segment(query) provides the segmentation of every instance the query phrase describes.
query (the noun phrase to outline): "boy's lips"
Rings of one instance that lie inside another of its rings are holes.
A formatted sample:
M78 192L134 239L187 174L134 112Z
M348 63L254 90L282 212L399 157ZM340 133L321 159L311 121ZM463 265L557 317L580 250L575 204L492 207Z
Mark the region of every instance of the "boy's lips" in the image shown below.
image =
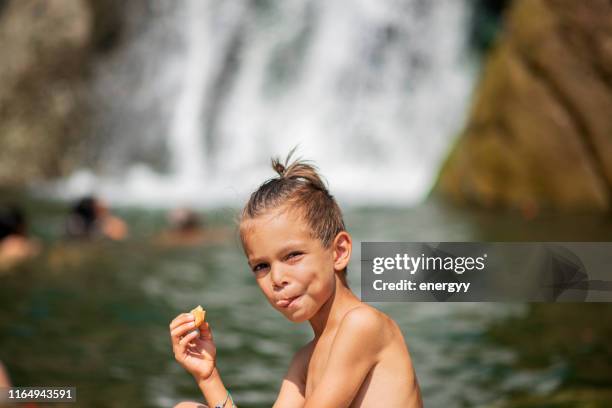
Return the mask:
M287 298L284 298L276 301L276 305L279 307L283 308L287 308L294 303L295 303L296 300L302 296L303 295L299 295L291 297Z

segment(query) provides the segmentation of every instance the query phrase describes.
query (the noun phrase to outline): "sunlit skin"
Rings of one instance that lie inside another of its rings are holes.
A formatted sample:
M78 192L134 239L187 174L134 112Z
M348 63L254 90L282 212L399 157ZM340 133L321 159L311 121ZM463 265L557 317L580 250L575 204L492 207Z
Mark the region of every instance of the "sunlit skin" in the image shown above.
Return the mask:
M1 361L0 364L0 388L2 388L11 387L11 383L8 374L5 369Z
M40 244L35 240L33 240L21 235L11 235L4 238L0 243L0 270L10 268L22 261L35 256L39 254L40 250Z
M102 200L97 200L95 208L101 231L106 237L116 241L123 240L128 236L128 228L126 223L121 219L113 215L106 204Z
M371 407L422 407L420 393L408 351L402 333L394 321L382 313L360 301L346 285L342 274L349 262L352 249L352 239L346 231L338 233L327 248L319 238L313 236L311 229L298 211L284 207L269 210L253 219L244 220L240 226L245 253L253 276L269 303L291 322L310 322L315 338L295 354L282 384L274 408L304 407L308 408ZM208 402L214 405L225 400L226 392L215 364L216 349L209 326L202 327L199 334L193 332L193 315L181 314L171 323L170 327L176 359L194 376ZM185 402L177 405L182 408L203 406L196 403Z

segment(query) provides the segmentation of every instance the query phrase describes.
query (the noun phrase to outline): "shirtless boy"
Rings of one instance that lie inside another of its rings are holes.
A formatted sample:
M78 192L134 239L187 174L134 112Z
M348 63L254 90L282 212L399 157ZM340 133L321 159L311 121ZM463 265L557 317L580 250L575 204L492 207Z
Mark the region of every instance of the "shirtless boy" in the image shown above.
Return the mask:
M419 387L405 341L397 324L388 316L359 300L347 286L346 273L352 249L352 239L345 229L341 211L314 168L305 162L297 161L289 164L289 156L284 165L275 160L273 166L279 176L264 183L251 196L242 213L240 230L243 247L255 280L271 305L293 323L309 321L315 337L296 353L284 378L274 408L338 408L342 407L391 408L423 407ZM208 322L194 330L194 316L184 312L171 322L170 331L175 358L195 379L210 407L236 407L216 368L216 349ZM193 402L182 402L175 407L206 407Z

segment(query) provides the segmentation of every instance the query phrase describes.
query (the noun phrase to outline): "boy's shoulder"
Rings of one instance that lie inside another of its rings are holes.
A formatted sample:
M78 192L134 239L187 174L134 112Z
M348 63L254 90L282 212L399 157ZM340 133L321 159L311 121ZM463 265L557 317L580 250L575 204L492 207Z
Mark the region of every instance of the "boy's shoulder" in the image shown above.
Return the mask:
M361 342L368 342L370 351L380 351L389 341L395 322L384 313L366 304L361 304L348 311L343 318L339 326L336 338L339 342L350 339L357 339Z
M366 342L371 351L380 351L389 341L389 337L396 323L384 313L366 304L361 304L348 311L343 317L338 327L335 337L333 348L337 347L342 348L346 347L342 343L348 342L353 343L357 340L361 343ZM292 365L296 371L301 371L306 368L316 345L316 341L312 340L300 348L294 355Z
M342 319L340 327L352 329L359 329L366 332L375 329L381 329L385 324L389 323L390 318L382 312L369 305L363 303L349 310Z

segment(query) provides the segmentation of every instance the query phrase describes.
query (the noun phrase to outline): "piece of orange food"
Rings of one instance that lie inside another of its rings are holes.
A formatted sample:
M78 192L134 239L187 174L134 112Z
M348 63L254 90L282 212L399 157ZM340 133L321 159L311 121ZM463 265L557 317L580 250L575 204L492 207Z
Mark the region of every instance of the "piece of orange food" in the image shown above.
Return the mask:
M206 312L202 307L203 306L199 305L197 307L193 309L190 313L194 315L195 319L195 326L196 328L200 326L205 320Z

